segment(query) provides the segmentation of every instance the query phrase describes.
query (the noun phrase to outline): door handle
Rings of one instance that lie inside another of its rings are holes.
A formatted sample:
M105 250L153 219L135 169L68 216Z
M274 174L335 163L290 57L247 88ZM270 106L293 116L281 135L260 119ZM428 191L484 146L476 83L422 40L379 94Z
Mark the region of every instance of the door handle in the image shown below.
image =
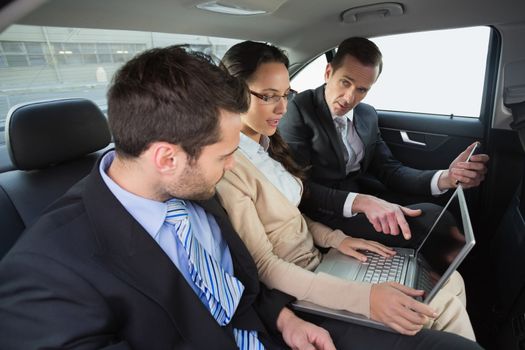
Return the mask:
M426 143L417 141L410 139L408 133L405 131L400 131L401 137L404 143L414 145L427 147Z

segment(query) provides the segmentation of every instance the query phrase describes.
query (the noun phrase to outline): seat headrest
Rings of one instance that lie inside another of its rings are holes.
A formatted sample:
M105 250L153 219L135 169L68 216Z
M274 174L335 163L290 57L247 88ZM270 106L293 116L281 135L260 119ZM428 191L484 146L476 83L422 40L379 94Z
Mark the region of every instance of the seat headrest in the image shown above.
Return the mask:
M16 106L9 111L6 121L6 143L11 160L14 166L21 170L30 170L43 168L77 158L104 148L112 141L106 117L98 107L91 100L76 98L29 103Z

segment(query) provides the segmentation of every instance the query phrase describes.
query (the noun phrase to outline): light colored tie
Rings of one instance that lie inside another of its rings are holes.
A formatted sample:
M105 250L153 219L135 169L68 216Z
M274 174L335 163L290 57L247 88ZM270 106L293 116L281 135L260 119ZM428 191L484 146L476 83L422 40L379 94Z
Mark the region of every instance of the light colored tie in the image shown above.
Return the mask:
M359 141L359 138L357 134L354 126L352 120L348 119L347 122L347 132L346 139L348 143L348 146L351 151L351 158L348 163L348 167L353 167L357 157L358 156L356 151L355 144L355 143Z
M334 120L336 128L340 135L344 146L344 153L343 151L344 157L347 174L354 163L356 158L356 154L350 143L348 129L353 133L353 127L351 121L345 116L336 116Z
M345 164L348 162L349 158L349 153L346 144L345 140L346 136L346 132L345 130L346 124L343 118L346 118L338 116L334 118L336 129L339 134L344 147L343 152Z
M183 247L188 257L188 270L191 277L201 294L208 303L208 309L220 326L224 326L230 322L240 301L244 288L243 284L236 278L224 270L216 260L207 252L193 235L187 209L184 200L173 199L166 202L167 206L167 212L165 221L173 227L172 231ZM256 331L234 329L234 337L239 348L243 350L264 349L263 345L258 339Z

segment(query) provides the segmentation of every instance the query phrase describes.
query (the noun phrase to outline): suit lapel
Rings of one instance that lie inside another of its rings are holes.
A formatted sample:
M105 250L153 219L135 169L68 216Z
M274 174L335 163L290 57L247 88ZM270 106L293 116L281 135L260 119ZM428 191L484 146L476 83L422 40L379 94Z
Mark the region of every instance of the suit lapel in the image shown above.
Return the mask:
M230 222L226 212L219 202L216 196L210 200L197 202L201 207L214 216L221 230L222 235L228 245L232 259L235 277L241 281L245 287L243 294L231 324L236 327L244 329L255 330L261 333L267 333L267 331L253 307L260 292L260 284L256 265L251 255L239 236L234 229Z
M344 145L340 136L337 132L333 121L332 116L325 99L324 93L325 85L322 85L315 90L315 111L318 120L321 126L324 130L336 156L341 170L344 172L346 171L346 166L344 158Z
M219 203L216 197L209 200L197 202L204 210L214 216L221 230L222 235L226 242L229 248L233 263L235 277L241 281L245 287L245 291L238 307L238 310L247 306L251 306L259 291L259 287L258 274L256 266L251 255L242 241L232 226L225 211Z
M373 152L370 151L370 147L372 147L371 141L373 136L371 132L370 124L367 119L362 110L359 103L354 109L354 117L353 122L357 133L359 137L363 143L364 149L364 157L361 163L361 170L366 171L372 158Z
M195 348L209 348L211 343L216 348L231 348L236 346L232 336L228 336L224 328L219 326L179 271L150 235L131 217L125 209L109 190L100 176L97 163L87 180L83 197L87 213L94 228L94 232L99 248L94 257L117 277L136 289L156 303L168 314L180 336ZM206 337L202 336L202 329L206 329Z

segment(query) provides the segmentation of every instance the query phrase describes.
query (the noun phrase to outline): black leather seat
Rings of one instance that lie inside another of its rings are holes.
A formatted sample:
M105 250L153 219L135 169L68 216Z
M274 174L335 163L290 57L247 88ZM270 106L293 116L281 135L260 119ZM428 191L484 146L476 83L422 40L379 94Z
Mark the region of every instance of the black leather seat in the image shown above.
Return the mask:
M11 160L16 169L0 173L0 259L4 256L25 229L34 222L42 211L75 183L88 174L99 156L110 143L111 138L106 118L99 108L91 101L84 99L65 99L24 104L12 109L6 119L6 142Z
M523 267L525 263L525 129L525 86L524 82L525 62L517 62L514 68L520 68L515 71L510 70L506 66L505 77L513 77L505 80L506 86L504 92L504 103L511 110L513 120L510 126L518 133L522 148L515 157L521 162L521 166L516 166L512 170L517 182L512 186L515 190L505 213L497 230L491 245L492 249L492 260L494 264L494 282L495 292L493 308L497 330L496 348L500 349L517 350L525 349L525 271Z

